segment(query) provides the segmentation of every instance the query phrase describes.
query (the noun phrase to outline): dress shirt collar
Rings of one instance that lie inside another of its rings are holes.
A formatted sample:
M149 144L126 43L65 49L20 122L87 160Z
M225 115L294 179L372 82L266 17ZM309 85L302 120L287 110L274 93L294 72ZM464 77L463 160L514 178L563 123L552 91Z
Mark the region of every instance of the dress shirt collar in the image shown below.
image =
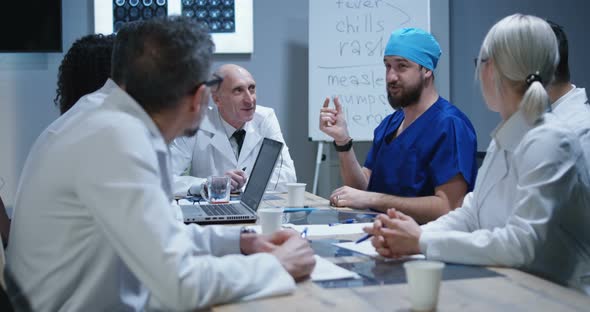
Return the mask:
M527 122L524 117L522 112L518 110L507 120L498 125L491 135L495 142L498 147L510 151L514 151L526 133L528 131L532 128Z
M232 137L233 134L237 129L232 126L228 123L222 118L221 114L218 114L220 120L224 130L228 138L228 139Z

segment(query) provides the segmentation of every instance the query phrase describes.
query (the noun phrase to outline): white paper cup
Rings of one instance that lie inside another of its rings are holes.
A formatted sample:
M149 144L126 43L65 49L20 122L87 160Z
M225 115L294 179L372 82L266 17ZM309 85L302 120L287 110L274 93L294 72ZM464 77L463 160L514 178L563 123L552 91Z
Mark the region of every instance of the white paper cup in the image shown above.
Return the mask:
M281 229L282 219L284 208L262 208L257 211L259 220L259 224L261 225L262 234L271 234Z
M404 266L407 280L409 285L411 306L413 311L432 311L436 309L440 285L442 276L442 272L445 266L444 262L434 261L412 261L404 263Z
M288 194L287 205L290 207L303 207L304 205L306 183L286 183L287 188L288 190Z

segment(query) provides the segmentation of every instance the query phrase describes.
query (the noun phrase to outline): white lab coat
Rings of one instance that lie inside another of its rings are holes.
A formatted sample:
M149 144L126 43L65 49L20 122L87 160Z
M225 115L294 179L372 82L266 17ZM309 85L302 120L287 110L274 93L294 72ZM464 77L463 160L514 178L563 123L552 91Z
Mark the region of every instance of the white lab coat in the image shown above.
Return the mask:
M279 123L272 108L257 105L253 120L245 123L243 129L247 131L238 160L236 158L216 107L210 108L204 118L196 135L190 138L184 137L177 138L171 145L171 149L174 183L173 189L175 195L185 195L191 186L200 185L210 175L222 175L229 170L246 168L246 174L250 175L264 137L284 142ZM286 191L285 183L297 181L294 165L289 153L289 149L285 144L275 166L275 169L267 187L268 191ZM189 167L188 175L181 175L187 172Z
M239 227L203 227L183 224L176 218L177 209L171 208L169 194L171 175L166 171L170 163L168 148L157 127L141 107L121 89L115 87L98 108L78 114L57 130L48 131L40 138L28 159L15 202L16 207L11 230L11 241L7 253L7 268L31 303L34 311L97 311L161 309L166 310L187 310L201 308L218 303L288 293L294 290L296 284L275 257L269 254L239 255ZM9 294L14 299L21 295L9 284Z
M105 83L101 88L94 92L81 97L68 111L60 116L45 129L39 136L29 152L21 176L30 175L29 170L27 165L29 162L28 158L35 154L39 153L38 150L39 146L43 144L47 136L63 131L63 128L67 127L71 120L76 120L77 116L81 114L97 108L103 103L105 98L116 86L115 82L108 78ZM19 185L17 188L17 192L23 188ZM14 205L12 212L13 216L16 208Z
M590 270L590 183L582 151L575 134L564 126L552 113L545 114L545 121L531 129L526 123L521 112L517 112L496 130L477 178L474 190L465 197L462 207L423 226L420 241L420 248L427 258L458 263L518 267L556 282L590 292L590 286L581 277Z
M577 134L584 152L587 166L590 170L590 104L588 104L587 94L584 88L578 88L575 87L552 104L552 109L554 113L560 120Z

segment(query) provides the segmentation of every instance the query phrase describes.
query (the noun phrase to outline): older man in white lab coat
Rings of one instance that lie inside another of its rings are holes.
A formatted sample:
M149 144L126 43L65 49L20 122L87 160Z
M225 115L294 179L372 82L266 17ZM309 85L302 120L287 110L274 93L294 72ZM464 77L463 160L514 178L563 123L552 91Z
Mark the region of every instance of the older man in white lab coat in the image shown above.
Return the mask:
M219 84L212 87L212 98L215 105L207 112L196 136L188 138L182 137L175 140L171 147L174 182L173 190L176 195L185 195L189 192L194 194L198 194L205 179L212 175L229 175L232 179L232 189L239 190L247 181L248 174L252 169L264 137L270 138L284 143L280 127L273 109L256 104L256 83L253 77L246 69L234 64L227 64L220 67L213 76ZM286 191L286 182L296 182L296 172L287 146L285 145L275 167L273 174L268 185L268 190L275 191Z
M280 231L268 238L243 232L238 228L187 226L177 219L178 210L171 207L171 180L168 144L179 135L196 131L208 98L207 77L213 46L210 36L193 21L181 16L129 24L118 32L113 55L113 79L117 84L103 90L99 97L84 97L81 101L96 101L96 108L80 111L41 136L28 158L17 195L6 268L14 279L7 280L9 294L15 303L26 296L34 311L192 310L224 302L287 293L294 289L294 280L308 275L314 266L313 253L307 242L293 233Z

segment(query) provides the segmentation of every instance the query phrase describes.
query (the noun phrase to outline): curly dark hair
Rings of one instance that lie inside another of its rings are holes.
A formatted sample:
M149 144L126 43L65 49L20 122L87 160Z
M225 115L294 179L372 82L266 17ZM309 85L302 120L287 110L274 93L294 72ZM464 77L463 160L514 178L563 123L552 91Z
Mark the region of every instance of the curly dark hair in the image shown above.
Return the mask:
M111 70L111 59L115 35L92 34L83 37L75 41L64 57L59 68L56 95L54 102L57 107L58 105L62 115L71 108L82 96L97 90L103 85L108 78Z

